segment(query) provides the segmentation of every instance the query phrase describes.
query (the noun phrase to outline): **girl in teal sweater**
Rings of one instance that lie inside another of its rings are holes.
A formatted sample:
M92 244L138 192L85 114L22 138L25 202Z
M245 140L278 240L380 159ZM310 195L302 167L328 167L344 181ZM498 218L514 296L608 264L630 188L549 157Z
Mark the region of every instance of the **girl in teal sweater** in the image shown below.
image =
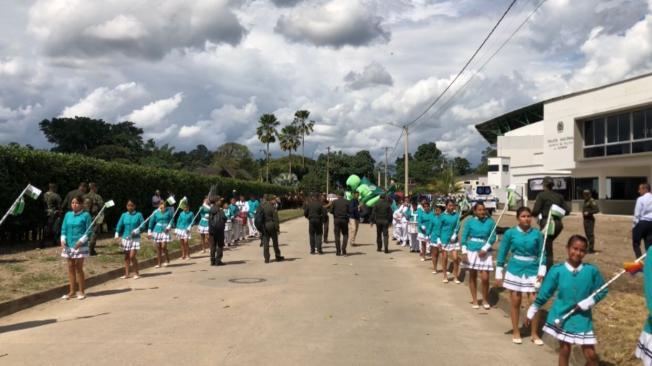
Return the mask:
M559 365L563 366L568 365L572 345L576 344L581 346L588 365L598 365L598 359L594 346L597 342L593 329L591 308L608 294L606 288L594 296L591 294L605 283L599 269L594 265L581 262L588 251L588 242L585 237L578 235L572 235L567 243L568 259L563 263L558 263L552 267L543 282L534 304L531 305L527 313L528 319L532 319L541 307L556 293L555 301L549 311L543 330L558 340L560 344L559 359ZM561 318L574 308L578 309L572 315L558 325L554 321Z
M79 290L79 294L77 294L77 299L85 299L85 280L83 266L84 260L89 254L88 238L86 234L89 230L92 220L90 214L83 210L83 202L82 197L74 197L71 201L71 207L72 211L67 212L64 217L61 229L61 237L60 239L62 250L61 256L68 259L69 292L61 298L66 300L75 295L75 286L77 283Z
M209 216L211 207L210 202L208 196L204 198L203 204L200 208L198 213L200 220L198 226L198 231L201 237L202 253L204 253L208 247L209 223Z
M175 233L180 243L182 255L182 260L190 259L189 241L191 238L190 229L191 229L194 216L194 213L189 210L189 204L182 207L182 211L179 215L176 222L176 226Z
M115 240L120 242L123 249L125 265L125 275L120 278L124 279L129 278L129 270L131 265L135 274L133 278L136 279L140 278L138 269L137 252L140 248L140 231L145 219L140 212L135 211L136 206L133 200L127 200L127 212L123 213L120 218L116 227Z
M487 311L491 308L488 302L489 286L489 272L493 270L493 259L491 253L491 249L496 240L495 232L493 230L495 224L492 218L487 216L486 208L482 202L477 202L474 208L474 217L468 220L465 224L461 240L462 248L462 252L465 258L464 262L466 263L469 270L469 286L472 298L472 304L474 309L479 309L477 294L477 278L479 272L482 284L483 306Z

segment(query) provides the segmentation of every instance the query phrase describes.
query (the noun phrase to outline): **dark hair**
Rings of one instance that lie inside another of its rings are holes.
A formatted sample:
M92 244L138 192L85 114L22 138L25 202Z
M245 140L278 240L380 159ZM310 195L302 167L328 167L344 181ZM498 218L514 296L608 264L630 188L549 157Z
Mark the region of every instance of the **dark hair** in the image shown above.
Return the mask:
M84 200L82 195L76 195L72 197L70 202L72 203L73 200L75 200L80 204L84 204Z
M570 248L572 244L572 243L576 241L580 241L584 243L585 247L588 247L588 242L587 238L581 235L576 234L574 235L573 235L568 239L567 246L565 247Z
M130 198L129 197L126 201L127 205L130 202L136 206L136 201L134 199Z
M451 203L455 204L455 201L451 199L447 199L445 203L447 206L450 202Z
M525 206L521 206L523 207L518 208L516 212L516 216L517 218L522 214L520 213L526 212L530 213L531 216L532 212L530 208Z
M475 203L473 210L475 211L475 209L479 206L485 207L484 201L479 201Z
M49 183L48 185L49 189L53 189L56 190L57 188L57 184L55 183Z

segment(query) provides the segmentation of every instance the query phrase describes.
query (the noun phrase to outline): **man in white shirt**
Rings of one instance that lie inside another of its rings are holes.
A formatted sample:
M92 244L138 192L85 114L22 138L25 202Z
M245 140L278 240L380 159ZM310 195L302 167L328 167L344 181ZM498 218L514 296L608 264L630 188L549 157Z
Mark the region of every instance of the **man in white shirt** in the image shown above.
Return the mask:
M641 257L642 254L640 244L642 238L644 241L646 252L652 243L652 194L650 191L650 183L644 183L639 185L639 191L640 196L636 201L634 217L634 226L632 230L633 248L637 258Z

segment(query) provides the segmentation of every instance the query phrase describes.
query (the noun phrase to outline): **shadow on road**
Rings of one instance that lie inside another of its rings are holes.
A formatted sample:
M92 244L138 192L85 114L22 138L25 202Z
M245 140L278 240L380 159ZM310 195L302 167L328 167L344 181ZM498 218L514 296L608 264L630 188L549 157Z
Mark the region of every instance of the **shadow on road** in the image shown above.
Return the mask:
M187 263L182 263L170 264L166 267L183 267L196 264L193 262L185 262Z
M46 319L44 320L40 320L30 321L14 324L4 326L0 326L0 334L8 332L22 330L26 329L33 328L57 322L57 319Z
M236 265L245 264L249 261L245 260L238 260L234 261L224 261L223 263L226 265Z
M133 289L130 288L124 288L122 289L106 290L89 293L88 294L89 297L97 297L111 295L129 292Z
M350 252L352 253L347 253L346 257L347 256L351 256L366 255L366 253L362 252Z
M170 271L166 272L162 272L148 273L141 274L140 277L144 278L149 277L153 277L167 275L169 275L173 272L169 272Z

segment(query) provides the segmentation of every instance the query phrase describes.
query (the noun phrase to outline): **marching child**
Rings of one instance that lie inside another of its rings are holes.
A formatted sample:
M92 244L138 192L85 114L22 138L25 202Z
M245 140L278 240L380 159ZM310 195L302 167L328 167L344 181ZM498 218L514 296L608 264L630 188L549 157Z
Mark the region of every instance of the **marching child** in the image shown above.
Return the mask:
M648 316L645 321L643 331L641 332L635 353L637 358L641 359L643 366L652 366L652 256L647 256L645 260L643 272L644 272L644 295L645 295L648 312Z
M434 217L431 211L429 202L425 201L422 204L423 210L419 212L417 220L418 224L418 232L417 237L420 243L420 253L421 261L425 261L426 248L429 238L430 226Z
M81 195L71 199L71 210L65 214L62 225L60 241L62 249L61 257L67 258L69 283L69 292L61 298L67 300L75 295L75 285L78 284L79 292L77 295L77 299L81 300L85 298L85 280L83 267L84 259L90 255L87 235L85 234L91 226L92 219L89 213L83 209L83 201Z
M484 310L489 310L490 306L488 302L489 288L489 272L493 270L493 259L490 253L493 244L496 240L495 232L493 230L495 224L492 218L488 217L484 203L478 201L474 208L474 216L465 224L461 241L463 254L469 270L469 284L472 300L472 305L475 310L480 308L477 297L477 284L478 272L480 275L482 287L483 303Z
M134 200L128 199L126 207L128 212L124 212L121 216L116 227L115 240L121 243L124 255L125 269L125 275L120 278L125 279L130 277L130 265L133 267L134 279L140 278L139 274L137 256L137 252L140 248L140 233L141 227L144 222L144 218L140 212L135 211L136 206Z
M446 211L440 216L441 226L441 235L440 235L442 254L443 271L444 276L443 283L449 283L448 262L448 255L451 254L453 265L453 276L455 283L460 284L459 277L459 263L458 252L460 248L459 242L457 240L457 232L459 229L460 213L455 211L456 206L453 200L448 200L446 203Z
M527 296L530 304L534 302L537 290L535 284L541 282L546 273L546 264L539 266L539 260L542 254L543 246L543 234L537 229L531 227L532 216L529 207L520 207L516 213L518 225L506 231L501 241L497 257L496 280L496 286L511 290L511 319L513 331L512 338L513 344L522 344L519 325L519 319L522 299L523 295ZM538 326L538 316L535 315L532 328L532 342L540 346L544 343L537 334ZM508 253L512 253L505 272L503 271Z
M182 255L182 260L190 259L189 241L191 238L190 229L192 228L192 224L194 216L194 213L189 210L189 204L183 204L182 211L179 215L176 222L176 226L175 233L180 243Z
M429 241L430 251L433 268L432 274L436 274L440 272L437 271L439 255L439 251L441 247L441 241L440 237L441 233L441 207L437 205L435 208L435 213L432 218L430 227L429 236Z
M198 214L200 218L200 221L198 225L198 231L200 235L201 241L202 253L204 253L208 247L209 225L209 218L211 206L207 195L204 200L203 204L200 208Z
M149 223L148 232L148 238L154 239L157 250L157 264L154 268L160 268L161 266L167 266L169 263L169 255L167 245L171 240L170 234L169 234L174 214L172 210L167 209L166 201L162 200L157 211L152 216ZM166 262L162 264L162 255L165 255Z
M597 342L593 329L591 308L606 296L608 291L606 288L594 296L591 294L604 284L604 280L597 266L581 262L588 251L588 241L584 236L574 235L569 238L567 245L568 259L563 263L559 263L553 266L545 278L535 301L528 310L527 317L531 320L541 307L556 293L556 298L548 313L547 320L542 330L558 339L560 344L559 359L559 366L568 366L572 344L580 345L587 361L586 365L598 366L598 359L594 346ZM564 315L575 308L577 310L564 321Z

